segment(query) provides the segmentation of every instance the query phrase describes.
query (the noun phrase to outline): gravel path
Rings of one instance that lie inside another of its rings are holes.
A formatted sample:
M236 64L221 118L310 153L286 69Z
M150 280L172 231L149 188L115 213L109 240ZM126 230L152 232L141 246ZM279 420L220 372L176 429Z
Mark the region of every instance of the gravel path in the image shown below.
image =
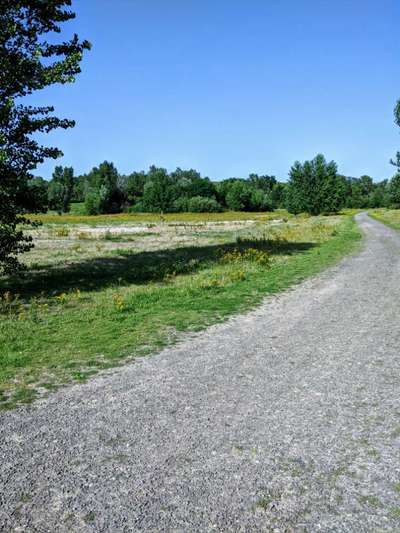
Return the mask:
M270 298L259 309L184 340L180 345L96 378L87 384L65 388L35 406L1 414L0 531L72 532L191 531L361 532L400 531L400 339L399 320L400 298L400 234L363 215L357 217L366 237L362 252L321 275L278 297Z

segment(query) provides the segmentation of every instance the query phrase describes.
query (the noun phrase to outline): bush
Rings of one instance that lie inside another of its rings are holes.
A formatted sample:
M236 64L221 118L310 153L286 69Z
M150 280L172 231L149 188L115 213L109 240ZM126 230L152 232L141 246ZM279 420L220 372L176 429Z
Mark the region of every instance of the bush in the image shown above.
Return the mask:
M145 212L145 210L142 202L140 201L134 205L129 207L127 210L128 213L141 213Z
M101 214L102 210L101 206L102 202L101 198L98 192L92 191L91 191L86 194L84 205L85 205L85 210L88 215L96 215Z
M271 196L267 193L260 189L256 189L251 192L249 206L250 211L272 211L273 209L272 201Z
M191 212L203 213L219 212L223 211L221 205L217 202L215 198L196 196L188 199L188 211Z
M173 211L178 213L179 212L186 212L190 211L189 206L189 198L185 197L181 197L177 199L176 199L173 204Z

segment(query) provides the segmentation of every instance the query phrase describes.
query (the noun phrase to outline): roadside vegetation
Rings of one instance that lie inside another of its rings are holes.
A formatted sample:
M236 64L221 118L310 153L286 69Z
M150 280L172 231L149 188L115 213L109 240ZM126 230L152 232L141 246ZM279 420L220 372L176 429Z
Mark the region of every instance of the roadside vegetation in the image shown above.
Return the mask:
M370 216L383 223L395 229L400 230L400 209L375 209L368 211Z
M192 221L146 221L107 226L100 224L44 225L32 231L35 247L25 258L28 267L25 276L2 278L0 288L0 406L6 408L29 401L64 383L85 380L100 369L112 367L125 360L149 353L175 341L183 331L196 331L257 305L264 296L283 289L321 270L355 248L360 236L352 217L343 215L326 217L292 216L287 213L273 221L250 214L244 220L233 214L226 220L201 220L197 214Z

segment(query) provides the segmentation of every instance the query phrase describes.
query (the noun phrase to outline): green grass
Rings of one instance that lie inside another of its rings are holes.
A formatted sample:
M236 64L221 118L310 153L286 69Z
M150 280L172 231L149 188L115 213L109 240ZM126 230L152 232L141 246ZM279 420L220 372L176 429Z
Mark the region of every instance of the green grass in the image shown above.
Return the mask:
M372 209L368 210L369 215L373 218L393 228L393 229L400 230L400 209L387 209L381 208L383 209Z
M54 241L46 234L38 243L36 261L32 263L24 279L2 279L0 287L2 297L0 306L0 408L9 408L32 401L36 395L45 394L64 383L86 380L99 370L120 364L125 360L147 354L175 341L185 331L197 331L257 305L265 295L276 293L320 271L355 249L360 238L358 228L350 217L297 218L274 227L258 222L250 227L245 224L235 230L228 226L225 235L216 234L214 226L209 224L210 235L198 237L196 228L181 234L166 225L164 232L171 248L165 248L165 241L158 237L139 239L144 248L136 249L128 239L124 248L115 248L115 242L106 243L108 247L97 252L90 241L82 241L83 252L65 260L71 253L66 244L72 235ZM176 242L170 242L174 234Z
M280 218L281 217L289 218L291 216L284 210L277 210L273 212L243 212L227 211L219 213L170 213L162 215L155 213L123 213L107 215L85 215L81 204L72 204L71 213L67 214L59 215L55 213L37 214L29 215L30 220L39 221L46 224L86 224L91 226L95 226L99 224L105 224L109 225L122 224L178 222L187 223L193 222L198 223L213 221L227 221L258 220L262 221Z

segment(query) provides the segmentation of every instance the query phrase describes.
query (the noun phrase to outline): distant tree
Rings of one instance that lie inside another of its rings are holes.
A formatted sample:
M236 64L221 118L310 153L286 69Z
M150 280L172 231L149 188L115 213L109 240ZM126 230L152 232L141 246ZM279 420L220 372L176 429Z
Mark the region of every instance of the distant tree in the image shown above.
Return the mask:
M379 183L374 183L373 179L370 176L364 175L359 178L345 178L346 184L346 198L345 205L349 208L356 208L361 209L366 208L385 207L389 202L388 184L386 179Z
M173 211L175 201L178 197L178 189L176 185L176 181L169 175L165 169L152 166L149 171L144 189L141 205L145 211L154 212L166 212Z
M362 175L359 180L360 181L361 191L362 195L367 198L371 195L374 189L374 184L373 180L370 176L366 175Z
M170 174L171 178L175 183L180 196L185 196L189 198L199 196L203 197L216 198L216 186L206 177L202 178L199 172L195 171L194 169L184 170L178 167L175 171Z
M48 182L41 177L36 176L29 180L28 184L29 192L27 196L24 201L24 212L29 213L46 212L48 209L48 199L47 194L48 186Z
M72 167L68 167L56 166L52 176L52 179L48 186L48 203L50 208L58 212L59 214L68 212L70 208L70 204L73 192L74 182L74 172Z
M369 207L374 208L388 207L390 203L390 199L389 184L388 180L384 180L378 183L374 183L374 187L373 191L370 195L369 200Z
M272 204L272 208L274 209L283 208L285 207L285 203L287 184L285 183L277 182L273 187L270 196Z
M273 207L271 195L271 192L266 192L262 189L252 189L251 191L249 203L247 207L249 211L272 211Z
M129 175L123 177L122 182L122 189L129 203L134 204L138 202L142 197L144 192L144 188L147 178L146 172L140 171L142 172L133 172Z
M123 199L121 191L118 188L118 172L113 163L105 161L97 167L94 167L87 176L86 181L85 208L88 214L116 213L120 211Z
M220 181L215 184L218 202L225 207L227 207L226 197L229 192L232 185L237 182L244 182L246 181L239 178L229 178L224 180Z
M389 190L390 204L394 207L396 208L400 208L400 173L399 171L391 180L389 186Z
M277 180L275 176L263 175L254 174L254 173L249 175L248 182L251 187L255 189L261 190L267 193L271 193L274 187L277 183Z
M312 210L313 196L315 192L313 189L312 170L311 163L306 161L303 166L299 161L296 161L290 171L286 194L286 206L289 212L296 214L303 212L309 212Z
M202 196L195 196L188 199L187 208L187 212L209 213L214 212L220 212L222 209L220 205L215 198Z
M336 163L332 161L327 163L323 155L319 154L311 161L305 161L303 165L299 162L295 162L290 172L286 198L288 210L293 213L307 212L312 215L317 215L323 213L334 213L339 211L343 205L345 193L345 183L341 176L337 174L337 168Z
M339 212L345 204L346 188L346 183L342 176L337 173L337 168L336 163L330 161L324 168L319 176L318 182L320 187L320 212L326 214Z
M73 121L60 119L52 115L53 107L38 107L26 106L20 103L20 98L53 84L72 82L80 71L80 63L83 51L91 47L87 41L79 41L77 34L71 40L57 44L47 36L61 31L60 24L74 18L74 14L68 8L71 4L71 0L0 0L0 39L1 43L0 62L0 260L0 273L14 272L21 266L17 258L18 254L28 251L32 246L31 238L23 234L20 225L30 223L22 214L35 205L31 195L38 191L28 183L33 179L32 171L47 158L57 158L62 154L58 149L41 146L38 141L37 133L46 133L57 128L68 128L74 125Z
M360 208L364 208L368 206L368 197L364 196L362 186L359 178L348 177L346 178L347 188L346 201L345 203L346 207L359 209Z
M71 200L71 202L84 202L85 200L85 196L87 177L86 175L81 175L74 178L74 182Z
M237 180L239 181L232 182L226 195L225 201L228 208L233 211L244 211L249 209L251 201L252 190L246 182Z

